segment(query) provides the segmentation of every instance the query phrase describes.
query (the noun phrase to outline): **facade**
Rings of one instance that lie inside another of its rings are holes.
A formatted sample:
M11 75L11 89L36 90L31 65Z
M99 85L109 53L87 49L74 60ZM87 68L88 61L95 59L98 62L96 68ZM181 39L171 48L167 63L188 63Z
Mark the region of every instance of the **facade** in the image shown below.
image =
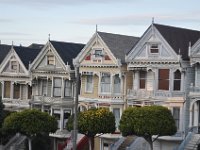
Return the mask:
M127 97L128 106L162 105L166 107L171 110L172 114L174 117L177 128L177 134L173 137L165 137L159 138L160 142L156 142L155 148L159 149L161 143L161 141L165 140L174 147L182 141L184 136L187 134L188 124L189 119L186 111L190 100L187 95L188 95L190 84L193 80L194 68L190 66L190 62L188 52L197 40L198 40L200 33L199 31L185 29L162 25L152 23L152 24L143 35L140 40L136 45L127 55L126 59L128 71L132 72L132 85L131 89L126 89L128 90ZM176 143L173 141L177 141Z
M31 84L32 82L30 77L29 66L30 64L34 59L40 51L40 49L35 49L26 47L18 46L9 46L1 45L0 47L4 47L4 51L6 47L8 52L5 56L0 66L0 79L2 88L1 89L2 93L1 94L3 103L5 104L6 109L13 111L18 111L22 109L26 109L29 108L29 101L31 100L32 92Z
M84 48L79 54L74 61L74 64L77 65L78 64L80 68L79 71L81 75L81 89L79 99L79 110L82 111L92 108L106 107L110 109L114 113L116 121L116 127L118 127L120 118L123 112L126 107L126 87L129 86L129 72L127 72L127 66L125 62L125 56L126 52L130 50L140 38L134 37L108 33L100 32L96 32ZM118 136L109 135L111 136L106 135L100 137L100 144L103 149L104 145L108 146L113 143L113 139L119 138L119 134Z
M79 67L80 79L81 79L78 109L82 111L92 108L106 107L112 111L116 120L116 134L107 134L99 136L95 141L95 149L104 149L109 148L120 136L118 127L121 116L124 110L128 107L136 106L138 107L150 105L161 105L170 109L175 120L177 128L177 134L173 136L167 136L158 138L154 145L154 149L165 149L167 144L172 149L176 148L183 140L189 131L196 130L200 123L200 84L199 80L200 72L200 31L174 27L152 23L140 38L135 37L96 31L86 45L77 43L72 43L53 41L49 41L44 45L33 44L28 47L4 45L0 44L0 95L7 109L14 111L18 111L28 108L35 108L48 113L57 117L59 130L50 136L54 137L54 145L64 142L70 135L65 129L65 125L68 118L74 111L75 71L74 66Z

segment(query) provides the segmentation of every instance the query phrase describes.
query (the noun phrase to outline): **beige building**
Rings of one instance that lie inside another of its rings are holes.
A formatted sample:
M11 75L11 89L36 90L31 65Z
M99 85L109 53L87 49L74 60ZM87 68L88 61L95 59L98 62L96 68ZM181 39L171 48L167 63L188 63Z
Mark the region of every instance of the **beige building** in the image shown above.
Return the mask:
M135 37L101 32L96 32L86 45L84 48L74 60L74 65L79 65L80 69L79 69L81 76L81 87L79 99L79 110L82 111L86 110L90 108L94 108L105 107L110 109L114 113L116 121L116 131L118 131L118 127L120 118L123 112L126 107L126 90L130 85L130 74L127 70L127 66L125 62L125 56L126 52L130 50L135 44L139 38ZM101 135L99 143L95 145L101 149L104 147L109 147L110 144L113 143L113 139L119 138L119 136L107 135Z

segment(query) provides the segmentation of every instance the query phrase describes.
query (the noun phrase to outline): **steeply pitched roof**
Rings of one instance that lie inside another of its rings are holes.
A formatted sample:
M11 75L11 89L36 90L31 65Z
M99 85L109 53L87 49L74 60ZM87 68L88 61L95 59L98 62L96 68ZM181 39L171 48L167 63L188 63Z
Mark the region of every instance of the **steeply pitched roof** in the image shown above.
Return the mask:
M0 64L6 56L10 50L11 49L11 45L8 45L0 44Z
M45 46L42 44L33 43L27 47L37 49L41 49Z
M191 47L200 37L200 31L187 29L183 28L181 28L169 26L157 24L153 24L165 39L174 50L177 54L179 54L179 50L180 48L180 53L182 56L183 60L189 60L188 53L189 42L191 42Z
M128 51L130 51L133 46L138 42L139 38L137 37L122 35L109 33L101 32L97 32L98 34L102 39L108 47L111 50L115 57L121 59L121 62L124 63L125 63L125 56Z
M29 64L30 63L32 63L35 58L36 58L38 54L41 50L42 49L35 49L27 47L18 46L14 46L14 49L20 58L23 63L28 70Z
M69 64L72 69L73 67L73 57L74 59L83 48L85 45L86 44L74 43L62 42L54 41L50 41L53 46L56 50L66 65L68 64L68 66Z

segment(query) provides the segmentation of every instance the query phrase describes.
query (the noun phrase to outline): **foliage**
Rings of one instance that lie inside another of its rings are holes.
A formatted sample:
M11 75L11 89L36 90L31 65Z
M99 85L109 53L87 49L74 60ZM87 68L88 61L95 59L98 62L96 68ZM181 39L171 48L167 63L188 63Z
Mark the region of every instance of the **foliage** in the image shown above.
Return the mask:
M0 128L1 128L4 118L4 104L2 102L2 98L0 96Z
M129 108L123 112L120 122L119 128L120 130L124 136L133 135L141 136L145 138L150 144L152 147L152 135L157 135L161 136L168 135L172 135L176 133L176 129L175 122L171 113L167 108L160 106L148 106L144 107L135 107Z
M78 129L79 133L85 134L88 137L93 137L97 134L109 133L113 133L115 130L115 118L112 112L105 108L100 108L98 109L92 109L82 112L81 111L78 115ZM71 116L68 121L66 125L68 130L72 130L73 128L73 116Z
M55 132L57 128L57 122L55 118L56 117L51 116L44 112L42 112L38 110L25 110L21 112L15 112L5 118L3 125L3 128L4 130L9 132L9 131L14 133L19 132L30 137L36 135L41 134L45 134L51 132Z

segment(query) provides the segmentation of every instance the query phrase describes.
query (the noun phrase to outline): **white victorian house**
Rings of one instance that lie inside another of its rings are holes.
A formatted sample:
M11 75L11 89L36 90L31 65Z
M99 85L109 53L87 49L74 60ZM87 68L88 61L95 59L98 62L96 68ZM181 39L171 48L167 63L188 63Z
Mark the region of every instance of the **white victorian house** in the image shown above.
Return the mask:
M30 102L31 108L35 108L48 113L57 117L58 122L58 126L59 130L51 136L61 138L54 142L60 141L61 143L66 140L67 132L65 132L65 125L69 116L73 113L74 101L75 77L75 73L72 62L73 58L75 58L84 46L84 44L72 43L53 41L48 41L31 65L30 71L31 73L32 86L32 90L33 96ZM54 144L55 147L58 144Z
M40 51L40 49L35 49L27 47L17 46L9 46L1 45L0 48L1 56L4 55L4 58L0 66L0 79L2 87L2 100L6 108L10 110L11 111L18 111L22 109L29 108L29 100L31 100L32 92L32 86L31 88L32 81L30 77L29 66L30 64L35 58ZM6 48L8 52L5 56L2 49L6 50Z
M132 87L128 89L127 100L128 106L162 105L166 107L171 110L173 116L175 120L177 128L177 133L175 136L167 137L162 137L157 140L154 145L154 149L163 149L164 144L168 144L168 148L172 149L178 146L187 132L188 124L188 115L187 113L188 101L190 101L187 96L192 80L193 72L194 68L191 68L188 53L188 49L198 40L200 32L198 31L175 27L157 24L152 23L152 24L144 33L139 41L134 47L127 55L126 59L128 71L132 72Z

